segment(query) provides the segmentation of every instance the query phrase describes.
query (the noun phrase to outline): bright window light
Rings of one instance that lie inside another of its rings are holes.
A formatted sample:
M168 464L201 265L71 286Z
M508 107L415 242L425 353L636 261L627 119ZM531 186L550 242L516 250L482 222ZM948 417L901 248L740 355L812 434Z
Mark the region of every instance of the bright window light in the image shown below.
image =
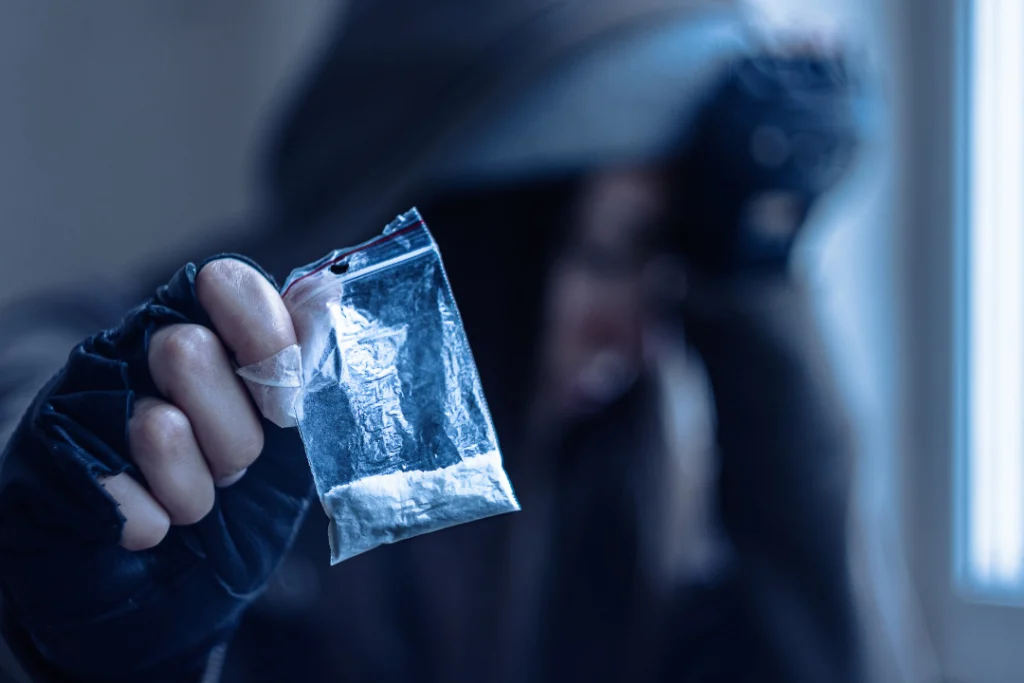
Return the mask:
M974 0L971 4L963 85L966 175L961 186L966 198L961 246L961 332L963 440L958 477L959 498L958 543L960 577L966 587L987 597L1024 596L1024 2L1020 0Z

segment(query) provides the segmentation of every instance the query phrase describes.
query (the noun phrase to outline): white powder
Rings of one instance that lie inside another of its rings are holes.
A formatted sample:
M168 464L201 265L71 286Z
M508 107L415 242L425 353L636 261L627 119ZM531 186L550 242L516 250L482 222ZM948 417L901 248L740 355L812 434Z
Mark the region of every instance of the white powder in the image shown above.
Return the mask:
M330 489L323 498L324 508L330 518L329 535L333 565L385 543L392 543L411 537L502 513L517 511L519 507L501 463L500 452L493 452L466 458L449 467L430 471L403 471L368 477Z

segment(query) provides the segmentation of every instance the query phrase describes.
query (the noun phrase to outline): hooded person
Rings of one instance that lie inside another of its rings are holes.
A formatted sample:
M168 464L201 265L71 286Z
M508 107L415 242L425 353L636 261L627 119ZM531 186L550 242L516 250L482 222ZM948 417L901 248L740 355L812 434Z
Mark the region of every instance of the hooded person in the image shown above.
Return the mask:
M775 62L752 62L753 39L734 4L712 0L356 2L347 4L333 38L297 90L270 149L259 237L228 246L240 261L279 281L295 266L372 235L399 210L417 203L439 242L522 511L404 541L328 567L324 517L308 511L315 494L297 434L264 421L261 453L241 478L217 491L202 519L173 526L154 547L127 549L128 520L110 483L121 476L148 483L132 454L132 420L144 398L168 393L147 365L161 331L176 323L218 329L196 281L216 258L183 267L150 298L155 283L28 302L0 318L0 415L8 442L0 475L0 582L5 640L33 681L462 681L647 680L841 682L860 680L860 661L846 559L846 511L850 444L805 292L788 273L788 255L814 198L836 180L823 171L796 173L749 218L746 199L762 177L746 168L789 169L786 127L817 133L819 104L757 109ZM845 146L830 147L827 163L841 166ZM836 75L810 60L819 83ZM716 524L693 525L708 507ZM828 122L843 118L827 96ZM689 262L684 288L678 262Z

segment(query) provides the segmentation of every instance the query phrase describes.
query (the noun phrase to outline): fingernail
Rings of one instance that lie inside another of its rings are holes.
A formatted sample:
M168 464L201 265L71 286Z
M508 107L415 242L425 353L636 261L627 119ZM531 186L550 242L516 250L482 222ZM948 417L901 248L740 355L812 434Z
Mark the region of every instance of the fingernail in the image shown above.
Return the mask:
M244 476L248 468L244 468L234 474L215 482L215 487L222 488L228 487L236 483Z

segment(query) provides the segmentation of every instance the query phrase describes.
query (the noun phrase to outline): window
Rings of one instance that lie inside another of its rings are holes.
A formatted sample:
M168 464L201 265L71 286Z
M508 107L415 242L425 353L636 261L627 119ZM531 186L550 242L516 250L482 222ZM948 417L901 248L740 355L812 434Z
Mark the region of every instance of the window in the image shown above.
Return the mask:
M1019 0L974 0L963 4L960 98L961 157L959 161L961 202L958 259L958 423L959 431L956 481L956 566L959 587L974 599L1003 602L1024 600L1024 3Z

